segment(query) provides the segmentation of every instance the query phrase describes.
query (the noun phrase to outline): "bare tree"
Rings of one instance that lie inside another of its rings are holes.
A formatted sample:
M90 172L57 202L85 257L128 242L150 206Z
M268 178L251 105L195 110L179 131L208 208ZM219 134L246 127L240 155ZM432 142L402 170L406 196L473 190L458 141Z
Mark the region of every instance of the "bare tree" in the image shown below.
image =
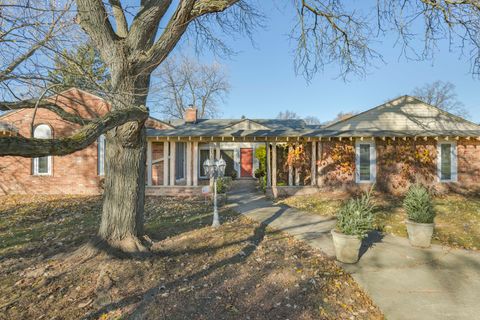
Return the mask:
M160 94L160 113L167 118L182 118L188 105L192 105L198 108L200 118L214 118L220 115L219 103L223 102L229 92L230 86L226 72L223 66L217 63L207 64L202 64L191 58L184 57L179 60L172 58L165 61L156 75L159 77L160 85L158 90Z
M321 122L317 117L313 116L308 116L304 118L304 121L309 125L320 125L321 123Z
M307 125L319 125L321 124L320 120L316 117L312 116L308 116L303 118L296 113L287 109L283 112L279 112L276 118L285 120L292 119L303 119Z
M415 88L412 95L429 104L437 107L443 110L465 118L469 118L469 113L465 108L463 103L459 100L457 94L455 90L455 85L450 82L437 81L425 84L424 86Z
M46 53L55 48L65 32L69 30L72 24L68 17L72 1L67 1L60 6L53 2L33 2L26 0L8 0L0 2L0 88L2 100L15 99L19 95L26 96L35 82L45 86L47 74L48 57Z
M277 114L276 118L279 119L285 120L292 119L301 119L301 117L296 113L288 109L283 112L282 111Z
M326 125L330 125L340 121L342 121L350 118L359 113L357 112L351 111L349 112L339 112L335 117L335 118L325 123Z

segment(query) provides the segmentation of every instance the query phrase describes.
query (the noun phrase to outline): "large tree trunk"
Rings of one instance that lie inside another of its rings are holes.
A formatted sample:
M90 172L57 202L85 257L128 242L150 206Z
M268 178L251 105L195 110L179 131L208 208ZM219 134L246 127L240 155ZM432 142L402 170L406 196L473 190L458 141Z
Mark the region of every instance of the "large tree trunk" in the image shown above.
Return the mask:
M112 130L107 134L106 157L106 171L102 217L99 232L99 236L111 246L126 252L132 252L145 251L146 249L140 240L143 232L145 191L146 136L144 123L131 122ZM116 77L112 77L115 93L112 103L112 109L116 110L133 105L145 105L146 99L145 89L149 84L149 75L143 76L129 76L134 72L119 72Z

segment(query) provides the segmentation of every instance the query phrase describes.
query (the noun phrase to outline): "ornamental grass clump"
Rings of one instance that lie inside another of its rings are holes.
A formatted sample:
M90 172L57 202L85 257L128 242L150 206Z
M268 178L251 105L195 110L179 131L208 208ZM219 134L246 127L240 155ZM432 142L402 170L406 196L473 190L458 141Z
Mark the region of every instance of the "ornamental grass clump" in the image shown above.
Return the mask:
M407 193L403 202L403 206L406 211L408 219L413 222L418 223L430 224L433 223L435 217L435 213L432 202L431 196L428 190L423 185L419 184L414 184L409 189Z
M337 214L337 223L336 228L338 232L348 235L356 236L363 239L369 231L373 229L374 221L374 211L375 207L372 195L373 187L367 192L363 193L360 197L351 199L342 205Z

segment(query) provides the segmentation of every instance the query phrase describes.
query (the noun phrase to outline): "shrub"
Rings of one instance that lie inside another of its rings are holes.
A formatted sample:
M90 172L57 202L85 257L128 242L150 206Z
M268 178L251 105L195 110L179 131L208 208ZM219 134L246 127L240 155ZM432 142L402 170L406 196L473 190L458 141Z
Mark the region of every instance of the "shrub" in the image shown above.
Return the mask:
M259 146L255 151L255 156L258 160L260 169L264 169L263 170L265 173L266 161L266 147L264 146Z
M435 217L435 213L429 191L423 185L419 184L414 184L409 189L407 193L403 202L403 206L406 211L409 220L418 223L433 223Z
M266 191L266 176L263 176L258 179L260 186L260 187L264 194Z
M221 194L225 193L230 189L232 178L230 177L221 177L216 180L217 186L217 193Z
M254 175L257 179L262 177L265 176L265 169L263 168L257 168L254 173Z
M372 200L372 195L373 187L367 192L363 193L360 197L351 199L344 203L339 210L337 214L337 223L336 227L338 231L344 234L349 235L357 236L361 238L365 237L369 231L373 229L374 221L374 210L375 206Z
M230 177L233 179L231 180L235 180L237 177L237 171L233 170L230 174Z

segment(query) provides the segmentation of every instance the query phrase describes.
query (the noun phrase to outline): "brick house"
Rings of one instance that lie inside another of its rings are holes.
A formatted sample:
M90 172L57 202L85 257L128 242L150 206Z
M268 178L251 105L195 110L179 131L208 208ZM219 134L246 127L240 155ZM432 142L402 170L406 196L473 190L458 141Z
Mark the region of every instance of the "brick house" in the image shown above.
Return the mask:
M355 191L376 184L377 188L392 193L403 193L413 181L420 181L440 191L477 192L480 188L480 126L436 108L410 96L403 96L344 120L325 126L309 126L302 120L253 119L198 119L195 108L187 110L184 118L165 122L152 118L147 119L147 161L146 192L151 195L199 193L202 185L209 184L201 165L206 158L224 158L227 163L227 174L242 178L252 178L259 164L254 155L257 148L267 148L266 171L267 191L275 196L280 195L317 192L326 189L341 189ZM60 193L93 194L101 192L101 182L104 171L104 140L101 136L98 142L83 150L67 156L30 159L15 157L4 157L0 165L0 194L21 193ZM110 106L103 99L77 89L71 89L56 97L58 106L86 117L92 117L104 114ZM40 138L57 137L70 133L78 127L64 121L48 110L39 110L35 122L35 136ZM29 136L32 110L25 109L0 115L0 122L5 127L16 127L20 135ZM293 163L286 160L293 150L301 150L302 159Z
M104 173L104 140L103 135L97 142L84 149L65 156L54 156L31 159L20 157L2 157L0 164L0 194L98 194L102 192L101 186ZM110 109L109 104L101 98L79 89L73 88L49 98L65 110L87 119L102 116ZM59 137L71 135L80 125L70 123L62 119L55 113L45 109L39 108L35 117L34 128L34 137L41 138ZM33 114L33 109L22 109L0 114L0 137L2 132L13 132L27 137L31 137L31 125ZM152 118L146 122L151 128L162 129L162 122Z

